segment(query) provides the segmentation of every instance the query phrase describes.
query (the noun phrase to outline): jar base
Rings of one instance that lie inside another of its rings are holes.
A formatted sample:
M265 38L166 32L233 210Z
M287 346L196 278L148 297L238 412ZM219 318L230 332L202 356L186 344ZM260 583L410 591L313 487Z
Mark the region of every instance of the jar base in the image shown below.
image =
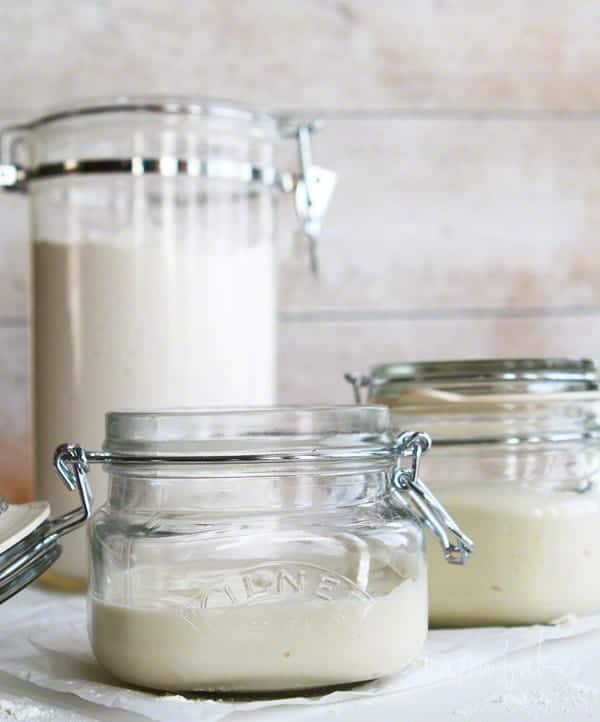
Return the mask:
M65 592L78 593L86 592L88 587L88 578L74 577L63 574L51 568L40 577L39 583L47 588Z
M300 686L281 687L277 686L272 689L245 687L238 689L214 687L208 687L193 689L182 689L174 690L167 688L147 687L135 685L138 689L147 691L154 694L158 692L178 694L185 696L189 695L191 699L216 699L231 702L257 701L266 699L270 700L285 699L292 697L319 697L336 692L356 689L382 678L387 675L382 675L364 679L336 684L331 682L304 687ZM405 671L406 667L398 673L401 674Z

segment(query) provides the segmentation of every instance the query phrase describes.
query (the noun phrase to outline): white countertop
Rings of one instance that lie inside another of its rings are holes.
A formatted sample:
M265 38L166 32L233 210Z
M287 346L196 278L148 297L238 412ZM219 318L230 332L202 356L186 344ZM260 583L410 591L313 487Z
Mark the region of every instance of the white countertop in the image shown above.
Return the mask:
M489 633L457 630L431 633L431 641L443 637L448 656L441 661L454 667L444 671L444 678L394 692L327 704L277 706L251 711L234 711L226 716L227 722L294 722L339 719L345 722L385 721L436 722L440 720L462 722L519 722L526 720L545 722L600 720L600 625L586 623L573 629L573 636L549 639L508 654L501 650L494 660L473 666L463 645L471 644L474 638L486 638ZM117 722L142 721L152 718L116 708L109 708L69 693L50 690L15 676L16 672L0 673L0 720L8 722L80 722L92 720ZM36 624L44 622L45 610L63 605L77 609L84 608L77 597L65 597L35 589L25 591L0 607L0 658L6 653L9 637L15 638L15 629L25 639ZM61 654L52 655L41 650L40 657L53 674L61 675ZM203 703L184 702L188 716L204 720ZM510 647L518 630L506 630L506 650ZM503 629L490 637L495 645L503 645ZM413 673L415 682L425 678L422 671ZM423 662L425 667L432 661L441 669L440 659ZM36 676L20 670L19 674L30 679ZM155 704L159 707L164 701L157 694ZM7 665L0 659L0 666L5 669ZM435 655L435 644L429 651ZM462 649L462 656L454 651Z

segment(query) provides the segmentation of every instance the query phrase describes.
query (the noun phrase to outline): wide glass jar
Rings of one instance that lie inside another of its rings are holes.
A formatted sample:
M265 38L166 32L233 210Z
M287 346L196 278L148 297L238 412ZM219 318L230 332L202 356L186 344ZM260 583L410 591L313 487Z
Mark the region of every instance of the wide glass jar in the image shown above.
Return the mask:
M62 465L81 475L92 462L103 463L109 475L108 498L91 520L90 637L96 657L104 667L125 682L151 688L174 690L271 691L321 687L358 682L401 671L420 654L427 631L427 581L423 539L424 522L439 535L447 560L462 564L473 547L419 480L418 461L429 444L427 435L406 433L392 439L389 434L389 411L384 407L281 408L225 411L119 412L107 414L104 452L86 452L74 445L58 450Z
M274 403L276 384L276 207L282 193L295 192L297 210L312 247L334 179L333 174L310 165L310 125L295 124L291 120L230 104L190 98L112 98L61 108L21 126L2 131L0 185L29 194L32 222L35 475L38 497L48 499L56 512L66 512L70 503L68 492L56 484L49 460L57 445L73 437L92 449L102 444L104 414L114 407L265 405ZM75 535L65 542L65 553L52 572L78 580L86 579L82 535ZM279 152L287 137L300 148L299 173L280 168ZM104 476L98 471L91 480L97 500L105 496Z
M527 624L548 622L567 614L584 614L600 609L600 440L598 425L600 398L596 368L591 361L560 359L493 359L487 360L388 364L373 368L366 378L353 377L359 397L361 385L368 387L368 399L390 406L394 425L428 428L434 445L424 462L424 474L436 495L460 525L468 529L477 541L477 553L469 565L450 577L433 554L429 568L430 598L430 621L435 625Z

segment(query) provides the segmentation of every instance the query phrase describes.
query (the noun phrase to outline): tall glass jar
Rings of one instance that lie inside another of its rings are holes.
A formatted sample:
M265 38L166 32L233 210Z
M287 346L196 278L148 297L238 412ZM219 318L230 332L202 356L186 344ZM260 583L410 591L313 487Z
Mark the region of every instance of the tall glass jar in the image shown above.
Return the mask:
M64 108L3 133L0 182L10 188L27 191L31 199L33 246L33 305L35 468L38 496L49 500L57 513L68 510L69 494L55 484L50 461L54 447L67 439L76 438L89 447L101 445L103 413L113 407L259 405L275 401L276 301L275 209L280 192L296 191L297 206L312 242L332 184L331 173L310 166L308 126L295 126L289 121L232 105L182 98L134 98L107 100ZM78 584L86 575L82 539L70 538L52 574L71 576ZM301 152L301 175L276 169L277 150L284 135L296 134ZM105 492L103 474L94 474L94 496L101 501Z
M354 378L359 396L361 383L367 386L369 399L391 406L395 426L427 427L434 445L423 464L429 485L459 524L470 530L477 542L477 553L470 564L451 578L433 556L429 569L430 593L430 621L435 625L525 624L547 622L570 613L582 614L600 610L600 436L598 428L600 396L595 365L589 360L547 359L494 359L471 361L400 363L376 367L363 379Z
M92 462L104 463L109 476L109 496L91 520L90 636L95 655L103 666L126 683L167 690L278 691L354 683L401 671L419 655L427 632L427 584L423 540L423 522L439 535L447 560L462 564L473 547L419 479L419 460L430 444L427 435L406 433L394 438L389 435L389 411L384 407L306 407L211 411L114 412L107 416L104 452L92 452L73 445L58 450L57 467L73 487Z

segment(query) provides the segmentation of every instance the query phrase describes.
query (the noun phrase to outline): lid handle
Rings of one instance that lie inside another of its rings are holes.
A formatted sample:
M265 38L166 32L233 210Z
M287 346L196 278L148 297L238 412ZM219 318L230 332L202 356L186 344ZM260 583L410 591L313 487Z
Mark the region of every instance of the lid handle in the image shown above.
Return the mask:
M474 542L463 532L434 495L419 477L419 468L421 456L431 448L432 442L430 437L422 432L407 431L400 434L394 442L398 458L392 481L394 489L403 495L407 495L419 519L438 539L443 549L445 558L449 563L462 565L466 563L474 548ZM400 460L407 457L412 458L412 463L410 467L403 466Z

